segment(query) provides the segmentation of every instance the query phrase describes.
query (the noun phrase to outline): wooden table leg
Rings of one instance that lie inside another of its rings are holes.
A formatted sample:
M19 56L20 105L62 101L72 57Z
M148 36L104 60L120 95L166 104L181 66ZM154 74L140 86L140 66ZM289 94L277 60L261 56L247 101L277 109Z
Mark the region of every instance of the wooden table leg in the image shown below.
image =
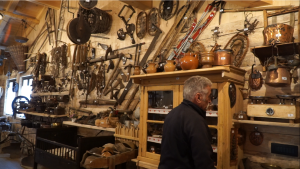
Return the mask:
M109 156L109 169L115 169L115 156L111 156L110 158Z

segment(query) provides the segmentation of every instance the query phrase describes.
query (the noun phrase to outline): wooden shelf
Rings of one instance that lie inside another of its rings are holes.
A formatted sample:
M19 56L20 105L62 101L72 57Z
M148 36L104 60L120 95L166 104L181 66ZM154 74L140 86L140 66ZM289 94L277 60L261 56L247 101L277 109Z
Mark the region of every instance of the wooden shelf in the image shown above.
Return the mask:
M148 136L147 139L148 142L151 142L161 144L162 138L158 137L154 137Z
M65 92L55 92L41 93L33 93L32 92L31 97L42 96L47 96L62 95L69 95L69 91Z
M218 117L218 111L206 111L206 117Z
M167 114L173 109L162 109L148 108L148 113L155 114Z
M218 129L217 126L218 125L208 125L209 128L213 128Z
M143 80L143 85L148 84L146 85L155 84L161 84L167 82L167 83L176 84L182 84L188 77L197 75L204 76L210 79L214 83L219 82L230 81L235 82L235 83L244 85L244 76L246 72L244 69L242 69L232 66L216 66L211 68L207 68L188 70L183 70L172 72L163 72L138 75L131 76L131 80L132 78L136 84L141 84Z
M247 120L239 120L233 119L232 121L236 123L254 124L261 125L275 126L284 127L295 127L299 128L300 127L300 123L289 123L273 122L263 121Z
M74 126L87 128L91 129L102 130L108 131L115 132L115 128L106 128L94 126L90 125L80 124L69 121L63 121L63 124L68 125Z
M284 57L289 55L293 55L294 53L299 54L300 44L299 42L294 42L296 43L291 42L293 43L289 43L279 44L277 45L278 49L278 55ZM250 49L253 54L259 59L261 64L264 65L268 58L272 57L272 46L257 46L259 47L254 47ZM277 54L277 49L275 48L273 48L273 55L276 56ZM294 48L293 46L294 44ZM295 47L295 51L294 49Z
M261 6L271 5L273 4L273 0L247 0L243 1L228 1L228 3L234 4L245 8L249 8Z
M139 141L139 138L128 136L116 134L113 135L118 138L122 138L132 140Z
M164 124L164 121L160 121L152 120L147 120L148 123L153 123Z
M65 117L68 115L52 115L44 113L33 112L19 111L20 112L26 114L35 115L33 116L47 117L56 118L61 117Z
M141 161L137 159L132 159L131 161L136 163L137 166L149 169L157 169L158 167L159 166L151 163L146 163L148 162ZM218 167L216 166L215 166L216 168Z

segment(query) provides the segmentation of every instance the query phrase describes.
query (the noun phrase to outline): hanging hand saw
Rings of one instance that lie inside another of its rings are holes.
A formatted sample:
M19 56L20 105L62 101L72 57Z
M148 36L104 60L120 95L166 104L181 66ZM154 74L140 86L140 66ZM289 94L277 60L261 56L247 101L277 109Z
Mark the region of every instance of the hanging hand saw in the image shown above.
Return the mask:
M140 67L144 67L147 60L149 56L154 49L156 44L156 40L157 41L159 37L162 32L161 29L154 24L151 25L154 27L156 27L157 30L153 39L145 54L143 58L139 64Z
M197 23L196 25L195 20L191 27L189 31L183 38L172 53L170 55L168 58L168 60L172 60L175 56L181 55L186 52L187 49L189 48L193 41L195 41L198 37L209 24L215 16L217 11L218 11L218 7L220 3L221 2L217 2L213 1L212 3L207 6L204 12L201 17ZM210 11L212 11L211 12L209 16L204 23L200 25L200 24L203 20L205 17Z

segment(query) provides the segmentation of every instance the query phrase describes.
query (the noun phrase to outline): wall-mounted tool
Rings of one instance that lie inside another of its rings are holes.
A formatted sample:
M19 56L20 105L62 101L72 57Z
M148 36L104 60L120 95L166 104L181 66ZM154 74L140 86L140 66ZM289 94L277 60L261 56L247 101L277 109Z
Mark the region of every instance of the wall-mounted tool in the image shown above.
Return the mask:
M130 54L129 53L130 57L125 57L125 54L122 58L122 62L124 66L125 65L128 59L132 59L132 55Z
M128 82L128 80L130 76L126 76L124 72L121 70L120 73L121 76L123 81L126 82ZM130 65L131 65L131 64L130 63Z
M253 32L255 28L258 24L259 20L258 22L256 18L251 24L250 22L253 17L253 14L252 13L248 13L250 14L245 15L244 25L244 29L237 29L237 31L242 32L247 36L248 36L248 33L252 33ZM251 14L252 16L248 21L248 16Z
M138 15L137 17L136 24L136 34L139 39L145 38L143 37L146 35L147 29L147 13L145 11L141 11Z
M111 84L111 88L105 91L104 94L105 96L109 93L117 88L117 86L121 85L120 86L120 90L121 89L125 87L123 83L122 84L122 79L118 78L117 80L116 78L116 82Z
M78 44L83 44L89 41L90 37L92 32L89 24L84 18L83 14L81 11L79 18L75 18L69 21L69 22L67 25L67 34L69 38L73 43Z
M231 60L231 64L237 67L240 67L245 56L248 51L249 44L249 40L247 36L240 34L236 34L228 41L224 48L225 49L231 49L233 52L233 56Z
M219 31L219 27L215 27L215 28L211 30L213 32L212 36L213 34L213 39L216 43L219 36L219 34L222 32Z
M89 10L93 8L97 5L98 0L79 0L79 5L83 8Z
M127 84L124 90L123 91L123 92L120 97L120 98L117 99L118 104L121 105L125 98L125 97L133 84L131 78L130 80Z
M179 4L179 0L163 0L160 2L159 9L159 14L161 18L167 21L168 20L172 18L176 13L178 9Z
M135 12L134 8L132 6L128 5L124 5L120 12L119 11L118 17L121 18L124 23L126 27L126 32L124 32L122 28L118 30L117 35L118 35L118 39L123 40L125 40L126 36L127 33L131 38L132 42L132 44L135 44L135 40L134 39L133 34L135 30L135 25L133 24L128 24L128 23L132 16ZM131 14L130 14L128 19L126 21L125 16L126 15L121 16L121 15L126 7L127 11L128 9L131 10Z
M219 13L220 11L219 16L219 26L221 22L221 17L224 12L224 8L226 4L226 2L225 1L221 1L220 4L220 8Z
M131 73L132 66L133 67L135 67L131 64L130 64L126 66L125 67L124 69L126 70L127 68L127 77L126 82L129 81Z
M182 28L180 32L182 33L186 33L191 27L194 22L196 23L197 21L196 13L194 12L192 12L190 16L187 18L184 17L183 19L182 17L178 25L176 26L179 27L179 26L183 20L184 19L186 19L186 22ZM178 11L176 15L177 15L176 17L182 13L180 12L184 12L182 10L186 9L186 5L183 5ZM186 14L187 13L183 14L186 15Z
M154 38L153 38L151 43L146 52L144 56L138 65L142 68L144 68L145 65L147 60L148 60L148 58L152 51L154 50L156 42L162 32L161 29L154 24L151 25L155 27L156 27L157 31L156 30L155 34Z
M108 73L110 69L114 69L115 68L114 63L112 60L109 60L109 64L107 69L107 73Z
M156 28L159 28L160 24L159 10L156 8L152 8L149 13L148 16L149 16L148 23L148 27L147 25L148 30L148 34L152 36L155 36L156 32L160 30ZM156 26L153 26L154 25Z
M261 88L263 83L263 79L261 74L258 70L254 70L254 66L255 64L252 65L252 70L250 75L249 76L249 85L251 89L255 90L259 90Z

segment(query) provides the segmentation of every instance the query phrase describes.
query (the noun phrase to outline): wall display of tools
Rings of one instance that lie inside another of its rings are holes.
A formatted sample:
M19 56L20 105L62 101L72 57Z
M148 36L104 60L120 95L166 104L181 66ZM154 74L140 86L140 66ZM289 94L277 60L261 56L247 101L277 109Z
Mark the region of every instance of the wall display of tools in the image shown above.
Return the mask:
M124 5L120 12L119 11L118 17L121 18L124 23L126 28L126 32L124 32L124 30L122 28L118 30L117 35L118 35L118 39L121 40L125 40L126 36L127 33L129 35L131 39L131 43L134 44L135 44L135 40L133 36L135 29L135 25L133 23L129 24L128 23L132 17L135 12L134 8L132 6L128 5ZM127 10L129 10L132 12L129 15L128 19L125 19L125 14L123 13Z

